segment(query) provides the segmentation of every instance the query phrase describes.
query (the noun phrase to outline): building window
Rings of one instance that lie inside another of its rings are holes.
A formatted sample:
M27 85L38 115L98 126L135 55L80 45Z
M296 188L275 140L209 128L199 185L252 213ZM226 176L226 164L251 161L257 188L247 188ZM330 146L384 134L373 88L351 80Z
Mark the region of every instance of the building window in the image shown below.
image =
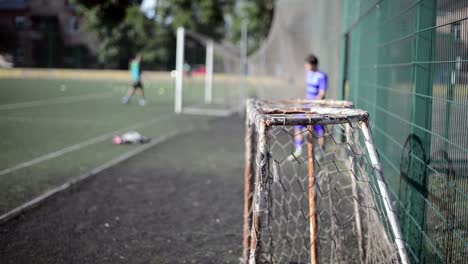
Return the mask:
M461 40L462 38L462 26L461 22L454 22L452 25L452 32L455 40Z
M17 47L15 51L16 62L21 63L19 64L24 63L25 58L25 54L23 48L19 47Z
M16 16L15 19L15 26L17 30L21 30L26 28L27 26L27 20L25 16Z
M70 11L76 11L76 4L69 0L65 0L64 3L64 4L69 10Z
M79 22L77 16L72 16L69 18L68 25L68 32L70 33L74 33L78 32L79 28Z

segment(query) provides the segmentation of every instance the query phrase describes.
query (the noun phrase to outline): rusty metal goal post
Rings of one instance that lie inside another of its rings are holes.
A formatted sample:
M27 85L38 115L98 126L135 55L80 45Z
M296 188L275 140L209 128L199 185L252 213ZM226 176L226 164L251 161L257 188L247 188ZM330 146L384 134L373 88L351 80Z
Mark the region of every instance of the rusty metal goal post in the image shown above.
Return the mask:
M351 102L326 100L318 101L296 100L274 101L248 100L246 110L246 147L243 263L409 263L405 243L391 197L381 170L379 157L372 136L368 112L354 108Z

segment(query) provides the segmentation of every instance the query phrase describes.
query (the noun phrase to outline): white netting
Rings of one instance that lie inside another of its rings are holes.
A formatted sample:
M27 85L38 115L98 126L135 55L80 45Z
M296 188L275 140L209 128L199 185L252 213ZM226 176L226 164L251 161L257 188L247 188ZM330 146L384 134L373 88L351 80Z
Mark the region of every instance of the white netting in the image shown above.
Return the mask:
M245 91L240 73L241 71L240 49L227 43L222 43L214 42L211 38L189 30L185 30L185 59L186 75L185 73L182 92L183 102L183 112L188 113L212 114L214 115L232 112L241 110L245 99ZM206 48L212 43L213 72L212 81L209 80L209 66L207 60L209 50ZM200 46L203 46L204 54L201 56L195 53L200 52ZM211 82L211 89L206 87Z
M304 60L307 54L314 53L319 59L319 68L327 73L329 77L329 88L327 98L337 98L339 84L340 64L342 2L326 0L280 0L275 2L274 16L271 28L267 38L262 45L260 49L248 58L249 83L256 89L258 97L264 99L273 99L296 98L305 97L305 81Z
M386 192L382 193L383 180L380 175L378 165L370 156L377 157L374 152L373 141L367 125L367 112L350 108L352 105L346 102L329 101L309 102L301 101L293 102L284 101L279 103L269 102L250 102L248 114L252 133L247 138L251 145L252 172L254 185L247 183L246 188L250 188L253 196L245 196L253 201L247 219L250 233L245 234L248 238L247 249L244 253L245 263L250 256L250 263L401 263L396 242L401 242L399 234L399 226L390 224L394 215L388 209L392 207ZM301 153L297 152L298 138L302 138L305 142ZM323 133L317 128L313 127L318 124L323 124Z
M185 110L215 109L242 109L244 99L247 95L265 99L301 98L305 96L305 79L304 60L307 54L312 53L319 57L319 68L328 74L329 86L327 93L327 98L337 98L339 93L340 57L341 41L341 1L318 0L280 0L275 2L274 15L271 28L268 36L257 51L253 52L247 59L246 77L241 69L241 51L239 47L226 43L214 43L214 62L213 99L212 103L206 104L204 88L206 83L204 76L193 73L191 77L186 77L184 81L184 93L183 106ZM200 49L194 52L191 46L190 39L205 47L210 38L186 29L185 61L192 66L192 70L206 65L204 60L199 58ZM247 31L247 36L257 33Z

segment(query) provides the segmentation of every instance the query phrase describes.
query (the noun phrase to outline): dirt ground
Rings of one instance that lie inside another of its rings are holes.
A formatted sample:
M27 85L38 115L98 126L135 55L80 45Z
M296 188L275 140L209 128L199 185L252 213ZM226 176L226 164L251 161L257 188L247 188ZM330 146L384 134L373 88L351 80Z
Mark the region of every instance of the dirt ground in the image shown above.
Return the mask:
M243 167L243 122L240 117L213 121L209 127L176 137L101 173L80 185L47 201L29 212L0 226L0 264L41 263L146 263L238 263L242 245Z

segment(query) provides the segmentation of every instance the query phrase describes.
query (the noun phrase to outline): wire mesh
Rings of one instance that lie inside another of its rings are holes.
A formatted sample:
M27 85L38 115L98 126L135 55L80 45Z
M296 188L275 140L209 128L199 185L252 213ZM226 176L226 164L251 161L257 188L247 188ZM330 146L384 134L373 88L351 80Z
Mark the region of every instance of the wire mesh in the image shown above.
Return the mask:
M390 204L380 186L379 166L371 161L372 151L367 148L365 144L373 144L363 124L368 122L368 116L365 111L353 109L351 103L340 101L249 101L248 106L247 136L246 140L247 152L246 175L253 175L250 182L246 179L246 200L246 204L244 221L244 263L288 263L400 263L397 245L402 236L394 233L390 221L394 214L386 210ZM298 134L305 140L308 150L298 154L296 149ZM314 126L323 124L325 129L322 135ZM320 141L325 141L324 146L320 145Z
M318 0L280 0L275 2L274 16L268 36L260 48L248 58L248 71L250 76L249 83L255 90L258 98L269 99L299 98L305 96L304 78L305 74L304 65L304 59L308 53L312 53L319 57L319 68L327 73L329 78L329 89L327 93L327 98L338 98L338 85L340 70L340 41L342 5L340 1Z
M405 237L408 242L412 263L464 263L467 256L468 184L465 177L468 173L468 143L466 130L468 107L468 69L467 64L468 12L468 0L401 0L395 1L381 0L363 1L343 1L344 23L343 33L347 60L345 64L344 89L345 99L353 100L358 107L368 110L374 118L377 145L382 157L383 169L389 180L389 185L398 210Z

